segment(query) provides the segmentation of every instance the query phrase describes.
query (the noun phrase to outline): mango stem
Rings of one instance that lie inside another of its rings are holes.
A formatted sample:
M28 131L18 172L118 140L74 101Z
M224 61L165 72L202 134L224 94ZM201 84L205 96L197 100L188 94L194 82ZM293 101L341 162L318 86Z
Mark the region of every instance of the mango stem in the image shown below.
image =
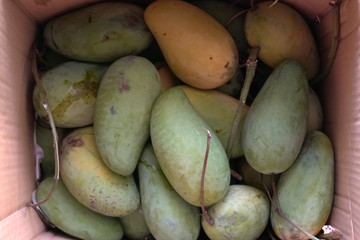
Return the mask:
M214 220L210 215L205 208L204 203L204 182L206 169L208 157L210 146L211 136L212 138L211 133L208 129L202 128L200 128L206 131L207 131L207 143L204 160L201 178L200 195L200 204L202 212L202 214L209 225L214 225Z
M49 104L48 104L46 92L41 82L38 71L37 66L37 55L36 50L33 51L32 66L32 72L37 86L38 86L41 97L43 101L43 105L48 115L53 137L54 152L55 162L55 171L53 179L53 184L51 189L48 195L42 200L36 203L29 203L29 206L33 207L37 207L49 200L56 188L59 178L60 173L59 164L59 154L58 137L55 124L53 118L50 108Z
M243 87L242 88L239 100L240 100L237 109L232 127L227 144L226 149L226 153L229 159L231 158L231 154L233 146L235 141L235 137L237 134L240 121L244 113L243 114L243 109L245 106L246 101L250 88L252 82L255 75L257 64L257 59L260 49L259 47L255 47L251 49L250 50L250 51L248 59L246 63L246 74Z

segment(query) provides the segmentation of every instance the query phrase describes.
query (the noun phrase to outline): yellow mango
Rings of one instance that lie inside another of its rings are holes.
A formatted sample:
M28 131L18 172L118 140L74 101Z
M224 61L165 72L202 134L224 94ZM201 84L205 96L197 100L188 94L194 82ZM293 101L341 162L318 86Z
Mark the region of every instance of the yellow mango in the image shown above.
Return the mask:
M231 79L235 72L238 62L238 52L234 40L228 31L214 18L203 10L187 2L178 0L172 1L156 1L152 3L145 9L144 18L147 25L157 41L166 61L173 72L180 80L194 87L205 89L210 89L218 87Z

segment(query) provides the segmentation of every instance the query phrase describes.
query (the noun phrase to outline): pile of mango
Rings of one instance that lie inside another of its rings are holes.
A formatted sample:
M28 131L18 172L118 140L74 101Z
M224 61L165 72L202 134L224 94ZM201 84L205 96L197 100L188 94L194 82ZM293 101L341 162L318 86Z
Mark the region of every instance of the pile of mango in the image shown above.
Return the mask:
M60 171L61 177L51 198L40 206L42 211L58 229L77 238L102 240L123 239L242 239L246 240L263 238L271 234L281 239L308 239L308 234L317 235L328 219L332 206L334 178L334 156L330 140L322 131L322 111L319 99L309 82L321 71L318 51L314 36L305 20L296 10L281 2L263 1L250 6L214 0L183 1L179 0L158 0L144 5L121 2L102 2L77 9L48 21L43 29L44 52L40 77L59 137ZM53 140L40 88L36 85L33 92L33 103L37 118L37 143L43 150L42 179L35 196L39 202L49 194L52 185L54 170ZM249 74L244 66L257 65L252 86L245 102L239 100L245 77ZM247 61L250 48L260 48L257 61ZM240 121L236 122L237 130L231 134L238 109L243 109ZM233 148L226 152L229 136L234 138ZM234 171L243 178L234 178Z

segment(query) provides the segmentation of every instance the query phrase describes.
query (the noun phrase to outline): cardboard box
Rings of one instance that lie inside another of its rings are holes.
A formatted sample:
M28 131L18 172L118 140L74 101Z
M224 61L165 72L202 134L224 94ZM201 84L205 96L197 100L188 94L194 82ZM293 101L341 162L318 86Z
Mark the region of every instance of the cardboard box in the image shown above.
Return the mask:
M30 49L41 24L51 17L85 4L98 2L94 0L74 0L70 1L56 0L0 0L0 7L0 182L0 239L4 240L23 239L41 240L46 239L66 239L55 233L49 232L34 210L26 205L31 201L31 194L35 187L35 159L33 135L34 129L34 115L32 107L31 96L34 83L31 73L30 58ZM341 21L340 44L332 70L320 88L320 94L324 110L324 131L331 139L334 147L336 162L336 182L334 203L329 223L342 231L345 239L357 239L360 233L360 84L360 0L343 0L341 6ZM320 16L320 23L314 25L316 29L316 34L323 60L327 57L332 38L331 9L327 0L287 0L290 4L297 8L310 21L316 17Z

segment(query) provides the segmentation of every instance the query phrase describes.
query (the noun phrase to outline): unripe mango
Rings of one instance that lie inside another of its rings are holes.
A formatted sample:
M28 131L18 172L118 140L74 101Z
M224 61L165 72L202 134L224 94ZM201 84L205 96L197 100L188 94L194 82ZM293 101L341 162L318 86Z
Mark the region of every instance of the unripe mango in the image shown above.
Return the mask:
M136 210L127 215L123 216L119 218L122 226L123 227L124 235L129 238L133 240L142 240L147 238L151 234L144 217L143 211L141 206Z
M48 201L40 205L40 208L51 222L53 224L59 229L64 232L80 239L89 240L118 240L123 238L123 230L118 218L106 216L93 211L83 205L75 199L69 191L68 191L61 178L58 181L55 191ZM51 190L53 182L53 177L48 177L41 182L37 189L36 196L37 201L44 200Z
M52 19L46 25L43 32L45 43L54 51L75 60L90 62L111 62L121 57L131 54L135 54L140 52L150 45L153 38L144 21L143 16L144 9L134 4L121 2L108 2L104 3L100 3L85 7Z
M210 89L218 87L226 82L233 76L238 64L238 52L234 40L228 31L215 19L203 10L185 1L176 0L174 1L154 1L145 9L144 16L145 21L158 43L166 61L173 72L180 80L192 86L204 89Z
M308 79L312 78L318 73L320 62L318 50L314 37L309 27L303 17L294 9L282 2L278 2L274 5L272 1L264 1L255 5L254 9L249 10L246 15L245 22L245 35L248 42L252 47L260 47L259 58L268 65L273 68L286 59L291 58L296 59L304 68Z
M153 236L158 240L189 240L198 238L200 230L200 220L199 209L185 201L174 189L167 180L157 160L151 143L149 142L145 147L140 158L138 166L138 171L143 213L147 224Z
M136 210L140 205L140 198L138 190L132 175L125 177L119 175L110 170L103 162L99 154L95 143L93 127L78 128L68 135L62 142L60 160L61 176L67 188L74 197L85 206L94 211L104 215L117 217L126 215Z
M230 183L230 170L229 163L224 148L215 133L210 127L199 115L192 106L186 95L180 86L176 86L162 93L156 101L153 107L150 123L150 133L153 146L157 159L166 177L175 190L183 199L196 206L200 206L200 194L201 178L205 154L207 147L207 133L206 129L210 131L212 136L211 138L204 183L204 198L205 206L211 205L219 201L226 193Z
M303 67L295 60L289 59L282 62L272 73L266 81L250 107L244 122L241 142L245 157L249 164L257 171L264 174L274 174L282 172L289 168L296 158L299 153L307 131L308 103L308 82Z
M315 235L319 233L326 222L330 214L332 206L334 190L334 155L332 145L329 138L323 133L319 131L313 131L308 133L301 152L292 166L280 175L279 181L276 185L279 202L280 207L287 218L310 234ZM280 239L287 239L305 240L310 239L298 229L288 222L271 208L271 223L274 231Z
M103 160L108 167L115 172L123 176L131 175L135 169L142 150L149 137L149 126L151 109L155 100L161 92L161 83L159 75L155 66L145 58L137 56L127 56L114 61L104 75L100 84L94 111L94 130L96 143L100 154Z

